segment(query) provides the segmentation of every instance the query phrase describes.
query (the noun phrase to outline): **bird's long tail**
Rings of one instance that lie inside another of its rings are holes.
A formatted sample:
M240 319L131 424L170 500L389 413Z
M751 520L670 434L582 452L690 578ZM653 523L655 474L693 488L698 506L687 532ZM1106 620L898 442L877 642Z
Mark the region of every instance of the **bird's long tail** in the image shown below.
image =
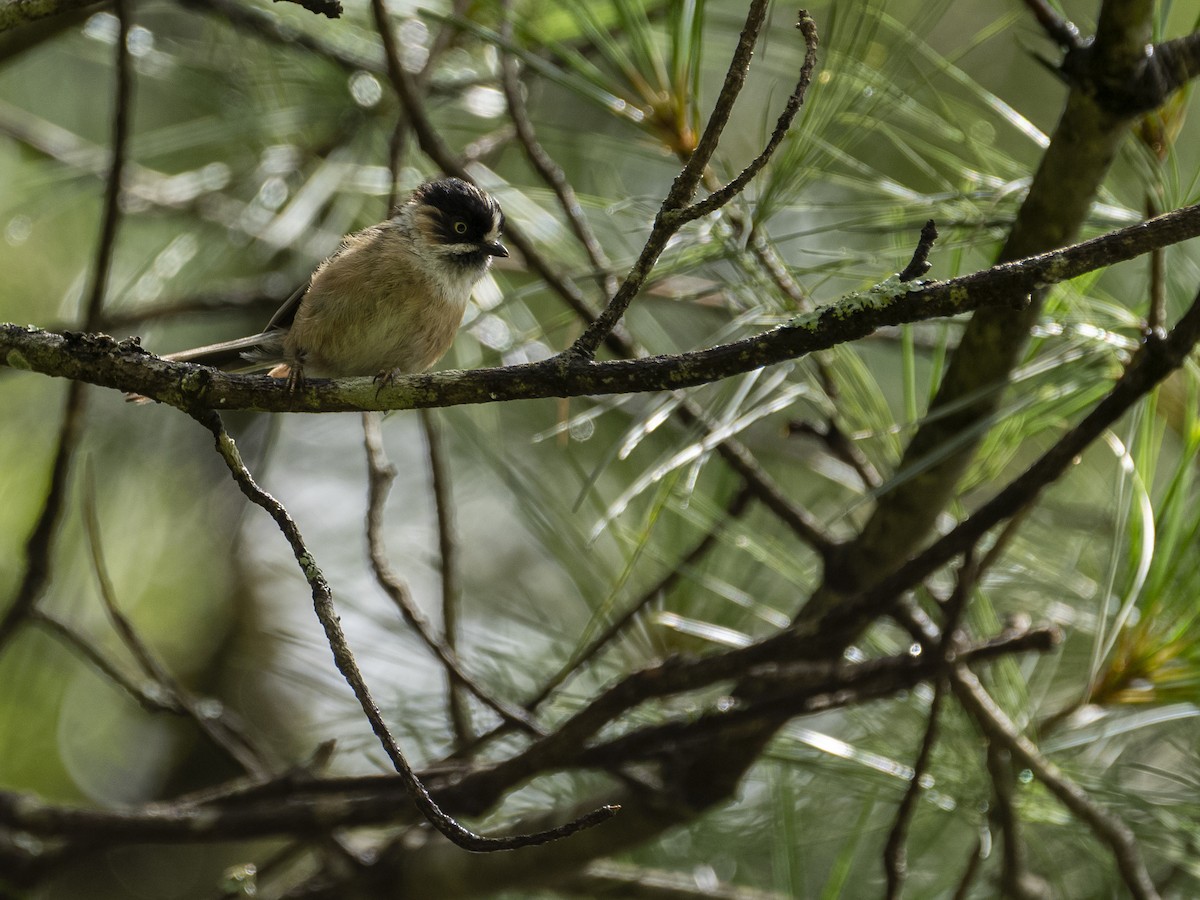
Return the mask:
M289 373L286 365L281 362L283 330L275 329L253 335L163 355L163 359L175 362L189 362L238 373L248 373L269 371L275 377L287 378ZM141 404L150 402L150 398L135 394L126 394L126 401Z
M278 361L281 339L280 332L264 332L236 339L163 355L163 359L179 362L190 362L231 371L245 371L264 370Z

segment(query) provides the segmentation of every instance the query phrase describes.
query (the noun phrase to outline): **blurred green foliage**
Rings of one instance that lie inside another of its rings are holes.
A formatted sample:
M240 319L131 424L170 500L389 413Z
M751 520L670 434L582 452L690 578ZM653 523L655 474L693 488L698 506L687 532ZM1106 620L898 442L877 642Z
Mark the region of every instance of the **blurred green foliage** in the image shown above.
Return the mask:
M803 115L774 162L734 206L741 223L698 221L668 251L627 321L635 340L657 354L748 335L795 312L795 303L745 251L748 231L764 238L812 304L873 284L905 265L925 218L940 225L933 274L947 277L987 265L1013 216L1065 91L1029 52L1052 53L1021 10L980 2L878 2L823 4L812 11L822 31L822 63ZM348 2L345 18L331 23L288 5L249 5L259 17L322 43L325 54L264 38L197 3L136 4L134 130L120 235L105 309L115 331L164 352L254 329L345 233L384 216L387 150L397 116L366 3ZM1200 570L1195 474L1197 373L1190 367L1091 452L1027 519L973 598L968 622L982 636L1014 612L1062 625L1068 638L1060 653L993 666L986 682L1010 715L1138 831L1157 875L1170 871L1179 896L1195 895L1198 645L1192 625ZM95 389L43 607L134 670L105 621L80 511L94 498L107 565L121 605L172 673L235 710L282 759L294 762L335 736L337 771L380 771L383 758L335 671L284 542L259 510L248 511L200 428L168 408L136 408ZM469 670L505 697L526 697L714 527L738 485L697 431L671 418L675 396L638 396L446 410L464 591L460 652ZM518 3L514 42L537 135L566 172L618 275L630 261L707 112L741 22L741 2ZM781 732L733 802L628 857L634 861L801 897L876 896L883 880L879 854L922 733L931 692L923 688L900 698L806 718ZM100 10L27 47L9 33L0 61L0 320L73 327L94 252L109 125L114 17ZM785 491L844 537L876 498L913 472L891 472L937 381L960 324L934 322L690 392L718 426L743 439ZM0 783L55 799L119 806L225 778L228 764L184 723L145 712L43 629L30 626L0 661ZM364 475L356 417L229 417L253 471L291 509L333 585L357 653L407 751L419 761L437 759L450 748L442 673L372 585L363 554ZM767 635L787 621L817 580L818 560L762 508L722 529L715 548L639 615L632 629L551 701L548 720L560 718L618 675L664 655ZM588 261L508 132L498 76L499 5L389 3L410 66L422 69L438 130L552 261L590 290ZM1100 397L1136 344L1148 307L1146 264L1137 261L1059 289L953 512L989 495ZM909 844L913 896L949 896L983 828L990 788L972 724L949 713ZM42 504L64 385L0 369L0 598L20 581L24 540ZM536 359L565 347L580 324L515 260L484 284L446 366L469 367ZM1129 141L1088 224L1091 234L1139 220L1149 197L1162 210L1197 201L1200 141L1183 104L1148 144ZM395 564L431 615L439 599L435 520L416 417L397 413L384 426L399 477L386 529ZM172 882L165 888L158 851L111 853L64 877L46 896L178 897L210 897L223 867L255 857L263 847L170 851ZM1089 833L1031 784L1017 790L1035 869L1061 898L1115 893L1113 868ZM764 142L802 56L792 9L779 5L714 169L733 176ZM788 422L835 422L886 481L873 488ZM1192 297L1200 274L1195 247L1168 249L1164 289L1171 315ZM496 821L573 796L586 778L542 778L508 801ZM863 641L862 654L902 651L908 638L881 626ZM403 148L402 189L431 172L410 140ZM1160 32L1171 37L1193 27L1180 4L1164 4ZM1092 4L1068 8L1086 33Z

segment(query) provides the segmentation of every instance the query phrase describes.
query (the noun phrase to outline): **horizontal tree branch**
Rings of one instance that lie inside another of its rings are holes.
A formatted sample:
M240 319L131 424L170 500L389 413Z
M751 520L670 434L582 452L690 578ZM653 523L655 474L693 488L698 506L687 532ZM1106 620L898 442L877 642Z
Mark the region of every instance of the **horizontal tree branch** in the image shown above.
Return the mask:
M919 657L910 656L884 657L850 665L842 661L786 664L768 668L740 684L738 701L688 719L651 724L596 745L584 747L571 759L571 765L617 765L645 759L670 759L687 747L718 741L721 733L763 720L801 716L860 704L892 695L939 676L945 669L944 659L929 654ZM960 656L976 664L1008 655L1027 652L1044 653L1055 649L1062 637L1055 629L1039 628L1017 632L961 649ZM746 696L747 691L761 691L763 696Z
M402 376L381 390L371 379L311 380L302 392L290 393L284 381L261 376L235 375L188 363L167 362L145 352L135 338L119 342L105 335L47 332L35 327L0 323L0 359L5 365L141 394L184 409L249 409L274 412L331 412L435 407L525 399L580 396L676 389L708 383L865 337L882 327L957 315L983 308L1019 302L1030 292L1200 235L1200 205L1193 205L1063 249L996 266L949 281L906 284L892 279L869 291L856 293L758 335L697 351L636 359L593 362L565 354L532 364Z
M415 810L404 802L409 790L399 775L316 776L294 771L270 782L255 784L242 793L197 804L181 802L148 804L131 810L101 810L55 804L24 793L0 791L0 826L44 838L60 838L94 847L142 841L177 843L221 841L244 837L319 835L337 827L414 821ZM898 657L874 659L857 665L838 662L794 663L775 672L780 694L726 712L709 714L697 720L670 722L648 728L673 731L676 740L733 725L750 714L803 715L808 698L817 698L816 708L823 708L852 700L854 690L886 695L925 680L941 670L942 661L931 658ZM429 772L421 775L438 801L449 806L489 804L470 794L481 793L493 801L503 763L464 774ZM963 649L960 659L979 664L1016 653L1049 651L1060 639L1053 629L1036 628L1002 635ZM625 760L643 754L646 731L619 739L592 752L581 746L547 761L552 768L592 764L585 754L611 755L622 742L627 742Z

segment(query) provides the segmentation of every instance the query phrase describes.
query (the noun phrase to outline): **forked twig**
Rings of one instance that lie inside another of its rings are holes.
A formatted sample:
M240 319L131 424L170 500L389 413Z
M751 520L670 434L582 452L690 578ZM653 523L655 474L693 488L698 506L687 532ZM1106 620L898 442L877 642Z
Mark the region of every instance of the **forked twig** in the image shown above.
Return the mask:
M730 201L768 161L783 138L802 103L816 62L817 35L815 24L805 11L800 11L799 26L806 43L806 56L798 82L763 151L734 180L697 203L692 200L724 130L747 75L754 47L761 31L769 4L766 0L753 0L714 108L694 151L672 185L660 208L642 251L618 290L601 313L567 351L569 357L592 359L600 345L621 319L653 268L671 237L686 223L714 211Z

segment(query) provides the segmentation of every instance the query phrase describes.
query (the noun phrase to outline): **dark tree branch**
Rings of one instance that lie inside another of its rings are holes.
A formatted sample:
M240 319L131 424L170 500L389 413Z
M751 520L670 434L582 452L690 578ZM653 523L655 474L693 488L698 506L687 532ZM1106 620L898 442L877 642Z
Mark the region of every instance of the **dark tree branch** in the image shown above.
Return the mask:
M567 766L611 766L655 758L667 763L694 748L721 743L729 734L759 727L764 721L777 726L790 718L856 705L898 693L937 676L945 662L935 657L920 658L904 655L848 664L837 661L774 664L748 670L739 685L739 700L718 710L638 728L606 742L588 746L585 735L575 733L578 743L548 741L529 752L538 756L537 771ZM961 650L963 657L977 663L1016 653L1050 651L1058 642L1058 634L1050 628L1007 633ZM493 776L512 777L512 771L503 762L493 769Z
M292 2L317 15L323 15L331 19L338 19L343 14L343 8L339 0L273 0L273 2Z
M409 790L403 776L316 777L301 771L280 776L268 783L252 783L239 793L211 797L199 803L152 804L137 810L107 810L61 806L16 793L0 791L0 825L41 837L55 837L97 847L135 841L186 842L280 835L321 835L340 827L408 821L401 802ZM906 657L876 659L862 664L796 663L762 671L763 681L779 695L699 718L652 727L589 749L582 746L546 762L553 767L618 764L654 751L654 734L687 744L705 740L748 719L764 716L788 716L845 705L865 696L883 696L911 686L934 675L940 662ZM512 785L499 765L445 777L432 772L423 778L446 808L485 808ZM1009 632L963 649L964 658L976 664L1023 652L1044 652L1055 645L1054 631Z
M1063 436L1020 476L956 527L892 574L879 582L852 605L870 608L892 600L971 547L994 526L1010 518L1035 501L1041 491L1061 477L1076 457L1129 409L1183 363L1200 338L1200 297L1199 293L1172 331L1166 336L1148 335L1141 349L1109 393L1082 421Z
M306 412L414 408L522 399L674 389L715 381L864 337L879 328L1011 304L1014 297L1200 235L1200 205L1196 205L1059 250L1000 265L946 282L928 282L918 287L890 281L743 340L678 355L592 363L569 355L511 367L402 376L380 391L370 379L349 379L325 383L314 381L303 392L291 393L282 380L226 374L206 367L153 359L133 343L70 333L59 335L15 325L0 325L0 363L162 399L185 409L196 407Z

